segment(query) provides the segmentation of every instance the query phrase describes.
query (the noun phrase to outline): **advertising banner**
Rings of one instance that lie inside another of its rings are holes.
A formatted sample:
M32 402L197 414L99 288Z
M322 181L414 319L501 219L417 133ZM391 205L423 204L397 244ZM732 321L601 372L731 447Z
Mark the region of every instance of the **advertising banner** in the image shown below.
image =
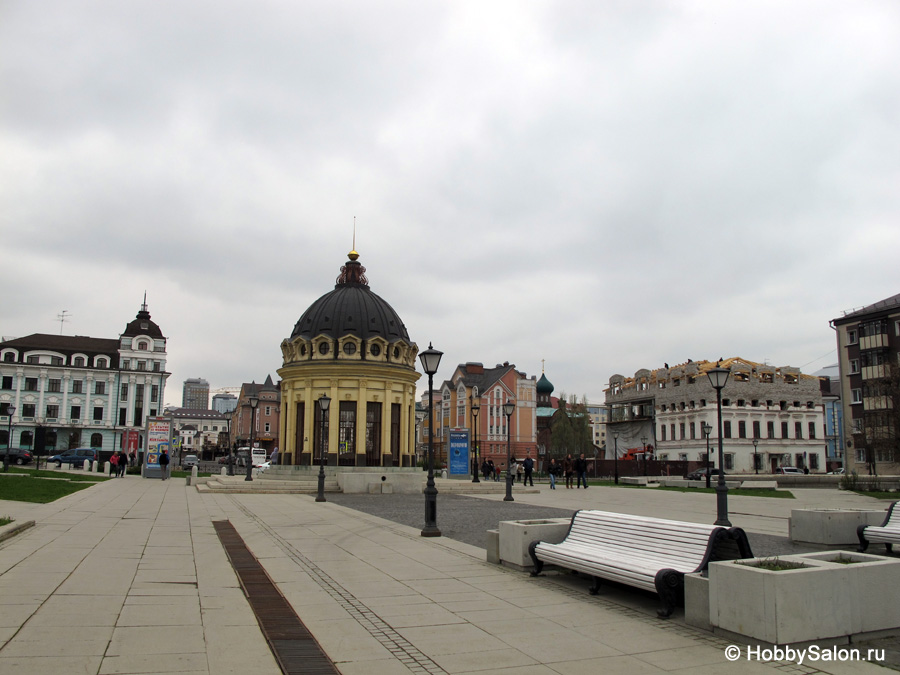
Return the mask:
M163 417L149 417L147 421L147 445L145 459L145 465L147 469L159 470L159 455L162 449L166 449L171 454L169 447L170 427L170 419Z
M126 454L131 454L133 451L136 455L139 449L139 442L140 434L137 429L128 429L123 432L122 448Z
M449 433L449 474L451 477L456 476L467 476L470 472L469 449L469 431L466 429L452 429Z

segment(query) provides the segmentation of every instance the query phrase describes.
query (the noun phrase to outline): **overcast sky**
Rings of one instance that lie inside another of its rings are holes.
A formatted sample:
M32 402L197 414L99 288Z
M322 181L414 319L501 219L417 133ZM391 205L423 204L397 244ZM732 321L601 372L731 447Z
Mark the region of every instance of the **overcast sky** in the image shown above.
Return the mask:
M0 2L0 334L60 333L59 313L68 311L63 333L115 338L138 312L146 290L150 313L169 340L167 403L179 405L184 378L205 377L213 389L278 375L281 342L310 303L331 289L354 239L372 289L396 309L421 350L430 342L445 354L437 380L448 378L458 362L510 363L539 378L542 358L555 389L601 402L610 375L695 360L735 356L814 371L837 360L830 319L900 292L900 4L894 0L733 2L548 1L476 2L149 1L5 0Z

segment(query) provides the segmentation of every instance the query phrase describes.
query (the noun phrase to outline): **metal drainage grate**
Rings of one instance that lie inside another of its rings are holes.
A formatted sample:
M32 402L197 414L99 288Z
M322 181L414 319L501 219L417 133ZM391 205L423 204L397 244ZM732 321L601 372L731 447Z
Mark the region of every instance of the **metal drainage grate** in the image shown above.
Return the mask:
M285 675L314 675L319 673L337 675L338 671L271 580L264 569L250 551L230 521L214 521L213 525L235 571L273 654Z

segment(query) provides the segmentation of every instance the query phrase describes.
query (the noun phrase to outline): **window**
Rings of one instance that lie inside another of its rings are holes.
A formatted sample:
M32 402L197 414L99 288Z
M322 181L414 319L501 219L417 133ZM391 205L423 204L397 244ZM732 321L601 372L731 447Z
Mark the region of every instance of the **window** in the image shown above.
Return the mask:
M781 425L781 439L785 439L789 438L788 429L788 422L782 422Z
M665 425L661 425L660 428L660 439L661 441L665 441L667 440L666 435L666 429Z
M158 401L159 391L159 386L157 385L152 385L151 388L151 402L156 402Z
M6 352L3 358L4 362L15 362L15 357L14 353L10 352Z
M811 470L819 470L819 455L816 453L811 453L809 456L809 466Z
M683 423L680 423L680 437L683 441L686 438L685 433L685 423L681 422Z
M96 359L96 367L99 368L107 368L108 366L108 360L104 358L100 358Z
M27 356L26 359L26 363L31 364L40 364L39 358L40 357L36 356L31 355L33 356Z
M757 438L757 439L761 437L761 422L757 420L752 422L753 434L753 438Z
M674 423L673 422L670 426L671 436L671 440L676 440L676 428Z
M148 347L147 343L143 341L139 341L137 345L137 349L143 351L147 351Z
M35 404L23 404L22 409L22 416L26 418L33 418L35 415Z
M802 432L802 423L800 422L796 422L795 425L795 438L800 439L804 438L803 437Z
M2 376L2 389L9 390L13 389L13 383L12 385L13 380L12 376Z
M724 463L726 471L734 469L734 453L724 453Z
M767 438L771 439L775 438L774 423L774 421L768 421L767 424Z
M738 438L746 438L746 422L741 419L738 423Z
M84 367L85 363L85 361L84 357L75 357L73 360L73 366L76 367Z
M137 370L142 371L146 370L146 362L141 360L137 362Z
M93 420L96 422L102 421L103 417L103 407L93 407Z
M847 342L849 345L858 344L858 333L856 329L847 329Z
M267 433L271 432L271 426L269 422L266 422L264 425L264 431Z
M38 379L31 377L26 377L25 380L25 388L24 386L25 391L38 391Z
M120 399L122 401L127 401L128 399L128 384L122 384L121 388Z
M59 406L55 404L48 404L46 407L46 416L49 418L54 419L58 418L59 412Z
M862 393L861 389L851 389L851 404L857 404L862 403ZM27 388L27 380L26 382L26 390Z
M696 426L695 422L690 422L689 427L690 435L690 439L693 439L692 440L696 438Z
M79 394L83 393L83 380L72 380L72 393Z
M850 359L849 364L849 370L851 375L860 373L860 364L859 359Z
M74 406L74 404L71 408L71 418L74 419L81 419L81 406Z
M121 362L121 366L122 370L126 370L130 369L130 361L127 359L123 359Z
M95 383L95 392L94 390L95 395L105 395L105 382L99 381Z
M816 437L816 426L815 422L809 422L808 425L809 435L809 439L815 439Z
M50 365L56 366L60 366L64 365L63 358L61 357L55 356L51 356L50 359Z
M265 416L270 416L271 414L271 406L265 406Z
M723 438L732 438L731 429L731 421L723 421Z
M158 361L153 361L153 366L152 370L155 372L160 372L160 362Z

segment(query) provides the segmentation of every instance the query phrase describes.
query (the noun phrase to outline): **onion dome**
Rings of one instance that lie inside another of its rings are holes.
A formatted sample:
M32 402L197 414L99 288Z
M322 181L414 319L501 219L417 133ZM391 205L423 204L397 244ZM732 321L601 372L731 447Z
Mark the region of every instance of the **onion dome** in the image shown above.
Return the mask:
M543 374L536 384L536 393L550 395L554 391L554 387L551 382L547 379L545 374Z

